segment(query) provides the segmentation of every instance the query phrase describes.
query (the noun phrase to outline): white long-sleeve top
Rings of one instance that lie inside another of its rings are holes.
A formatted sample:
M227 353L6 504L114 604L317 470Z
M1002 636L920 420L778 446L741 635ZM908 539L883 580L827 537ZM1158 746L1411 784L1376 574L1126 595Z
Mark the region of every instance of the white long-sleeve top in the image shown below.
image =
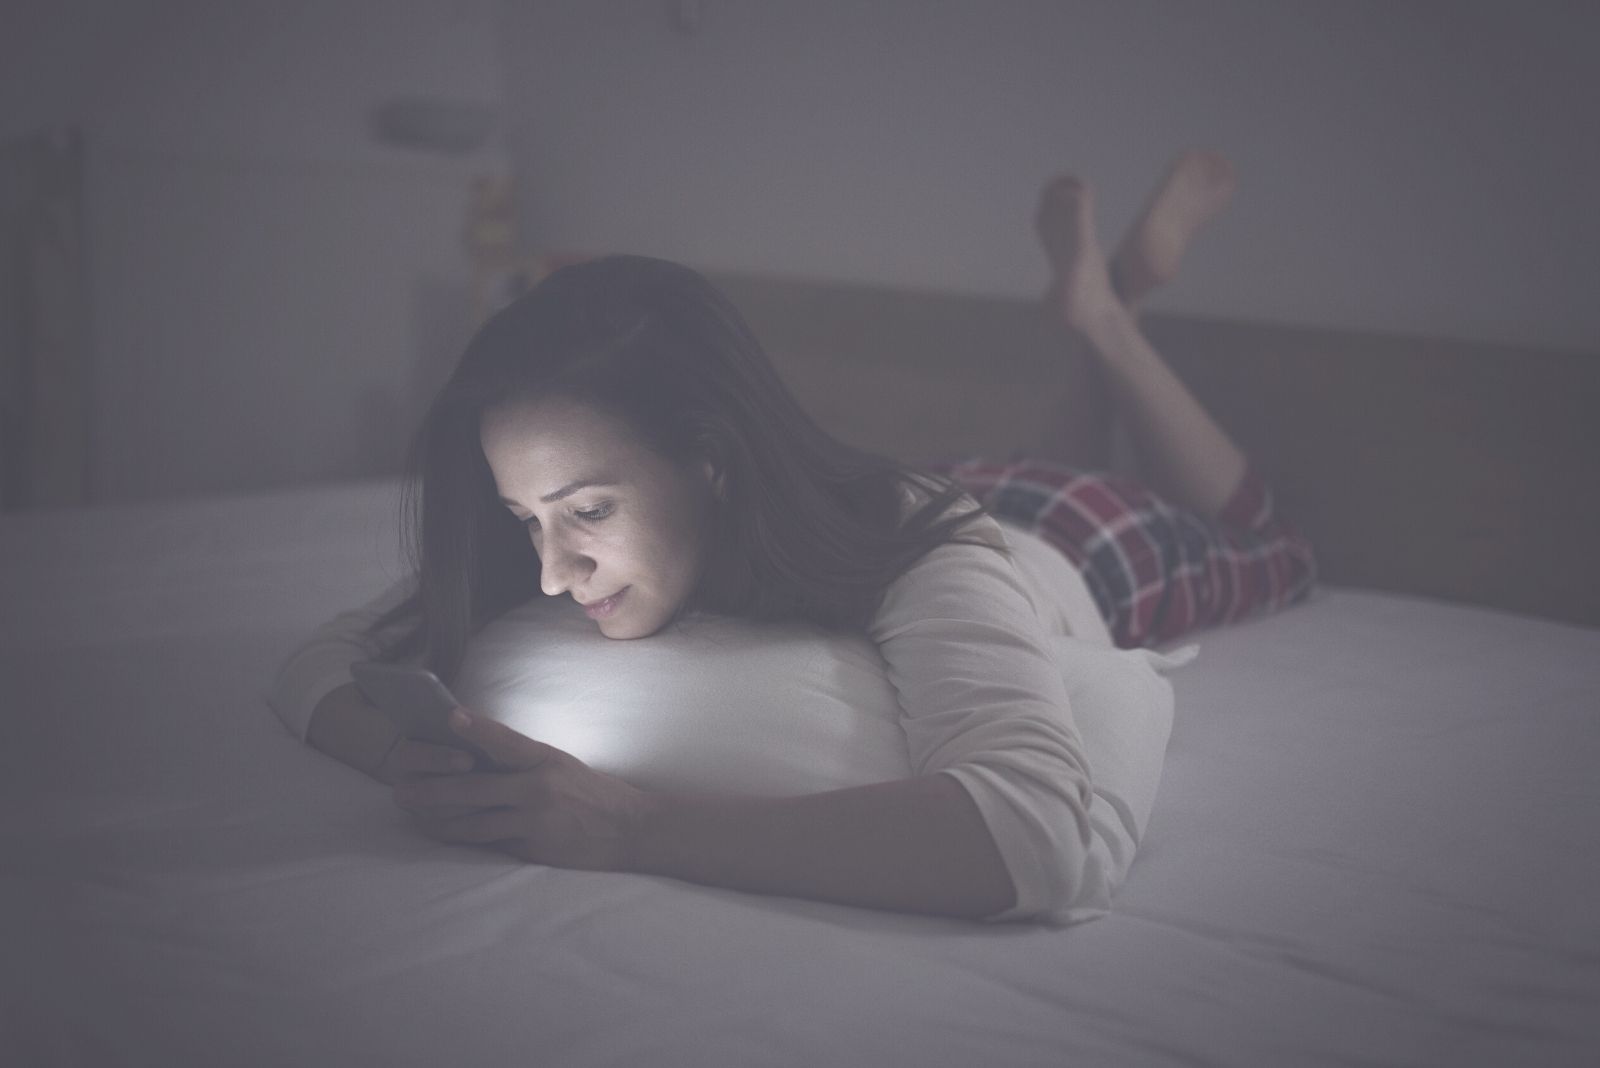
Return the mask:
M1094 799L1091 771L1050 639L1069 620L1079 616L1089 595L1075 596L1049 558L1036 554L1032 536L1013 530L1007 539L996 522L986 517L965 528L967 534L1011 543L1012 559L985 547L955 543L933 549L893 583L868 631L884 660L901 705L912 773L944 772L956 778L973 798L1006 864L1018 897L1013 906L994 920L1067 912L1100 875L1090 871L1095 835L1088 816ZM1044 551L1055 557L1081 588L1082 580L1056 551L1044 544Z
M890 586L867 634L880 653L898 700L912 773L952 774L973 797L1018 892L1014 906L990 920L1066 915L1102 906L1109 893L1102 848L1097 852L1090 813L1094 793L1091 772L1053 645L1064 634L1110 649L1111 639L1078 572L1057 550L1030 534L983 517L964 528L963 534L1010 546L1009 556L985 546L946 544L928 553ZM366 606L341 614L318 629L282 666L267 701L291 731L304 739L314 707L327 693L350 680L349 664L375 654L366 632L376 618L410 594L410 579L395 584Z

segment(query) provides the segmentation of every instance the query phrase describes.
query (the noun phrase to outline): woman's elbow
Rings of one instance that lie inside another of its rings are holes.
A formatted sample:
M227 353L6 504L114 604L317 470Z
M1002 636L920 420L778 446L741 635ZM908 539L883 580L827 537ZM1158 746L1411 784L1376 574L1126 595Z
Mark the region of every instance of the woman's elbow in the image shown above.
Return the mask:
M1076 810L1057 813L1057 819L1035 837L1032 869L1017 882L1015 898L1005 912L988 918L1056 924L1075 923L1107 912L1122 869L1115 850L1110 848L1085 814Z

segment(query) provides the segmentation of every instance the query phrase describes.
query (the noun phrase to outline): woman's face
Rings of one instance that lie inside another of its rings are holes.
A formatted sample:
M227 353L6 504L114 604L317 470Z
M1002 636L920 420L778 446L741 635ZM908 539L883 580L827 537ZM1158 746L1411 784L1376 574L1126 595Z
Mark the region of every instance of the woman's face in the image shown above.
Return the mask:
M480 441L503 503L528 529L541 563L540 586L546 595L570 594L597 621L604 636L620 639L649 636L671 620L688 599L700 575L714 501L711 468L686 469L646 448L620 420L575 401L555 398L491 408L480 421Z

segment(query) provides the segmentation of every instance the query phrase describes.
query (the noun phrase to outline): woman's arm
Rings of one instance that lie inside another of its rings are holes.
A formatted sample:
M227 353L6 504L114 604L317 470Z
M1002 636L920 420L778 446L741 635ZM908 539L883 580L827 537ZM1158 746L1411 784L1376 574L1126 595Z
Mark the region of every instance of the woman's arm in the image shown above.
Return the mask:
M1060 664L1021 577L1007 556L982 545L945 544L927 554L891 585L869 629L897 695L913 775L944 774L966 790L1010 876L1016 902L996 919L1085 916L1107 906L1113 873L1103 860L1090 814L1094 794L1086 752L1072 713ZM972 535L1003 546L1003 535L995 521L984 516L965 529Z
M634 837L633 870L758 893L787 895L892 910L971 918L996 914L1013 906L1016 894L1002 859L977 808L963 786L949 775L931 775L792 798L764 799L659 796L653 800Z
M872 631L900 701L914 776L906 780L781 799L664 795L647 792L486 717L476 715L454 727L490 755L500 770L406 783L395 790L396 803L416 814L422 832L447 842L491 845L529 862L594 870L634 870L731 888L900 910L997 919L1086 914L1105 907L1117 873L1097 850L1089 813L1093 787L1061 673L1016 573L1005 558L985 547L943 546L912 568L889 594Z
M1011 907L1016 896L1005 866L977 809L960 783L941 774L797 797L773 799L671 795L644 791L484 716L454 727L490 755L500 771L414 779L395 788L396 803L414 813L423 832L446 842L492 845L523 860L562 867L656 874L745 891L801 897L862 906L972 918L988 916Z
M317 749L389 786L417 774L443 774L462 770L460 755L447 748L402 738L382 712L365 699L351 680L349 664L376 654L369 632L374 621L409 597L416 584L409 578L398 582L368 604L342 613L318 628L282 665L267 695L267 701L289 730Z
M397 582L368 604L339 614L319 627L283 662L266 695L267 703L296 737L312 743L313 720L329 708L343 709L333 715L343 718L359 717L360 713L350 712L348 699L324 705L337 689L351 685L349 664L373 656L375 651L369 635L371 625L387 611L403 602L415 588L415 580L410 577ZM334 726L334 736L341 739L346 731Z
M394 786L418 775L426 776L456 774L470 769L473 765L472 757L455 749L406 738L396 730L383 712L366 700L354 683L342 685L331 691L318 703L311 719L307 741L314 747L386 785Z
M306 739L310 745L379 781L385 781L382 770L385 759L400 736L382 712L367 701L353 683L346 683L332 690L318 702L312 714Z

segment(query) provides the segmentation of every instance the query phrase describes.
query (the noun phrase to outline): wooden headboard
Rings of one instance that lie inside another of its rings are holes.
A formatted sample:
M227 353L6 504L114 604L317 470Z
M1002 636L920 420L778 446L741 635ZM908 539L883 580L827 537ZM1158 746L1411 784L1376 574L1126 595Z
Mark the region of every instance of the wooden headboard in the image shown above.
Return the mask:
M1600 355L1177 316L1149 315L1144 326L1155 345L1270 479L1284 512L1315 542L1324 582L1445 598L1600 627L1600 501L1594 468L1600 459ZM822 424L846 440L913 462L969 453L1006 456L1021 449L1091 467L1105 467L1112 459L1110 411L1094 367L1036 302L730 274L711 276L745 314L800 399Z

